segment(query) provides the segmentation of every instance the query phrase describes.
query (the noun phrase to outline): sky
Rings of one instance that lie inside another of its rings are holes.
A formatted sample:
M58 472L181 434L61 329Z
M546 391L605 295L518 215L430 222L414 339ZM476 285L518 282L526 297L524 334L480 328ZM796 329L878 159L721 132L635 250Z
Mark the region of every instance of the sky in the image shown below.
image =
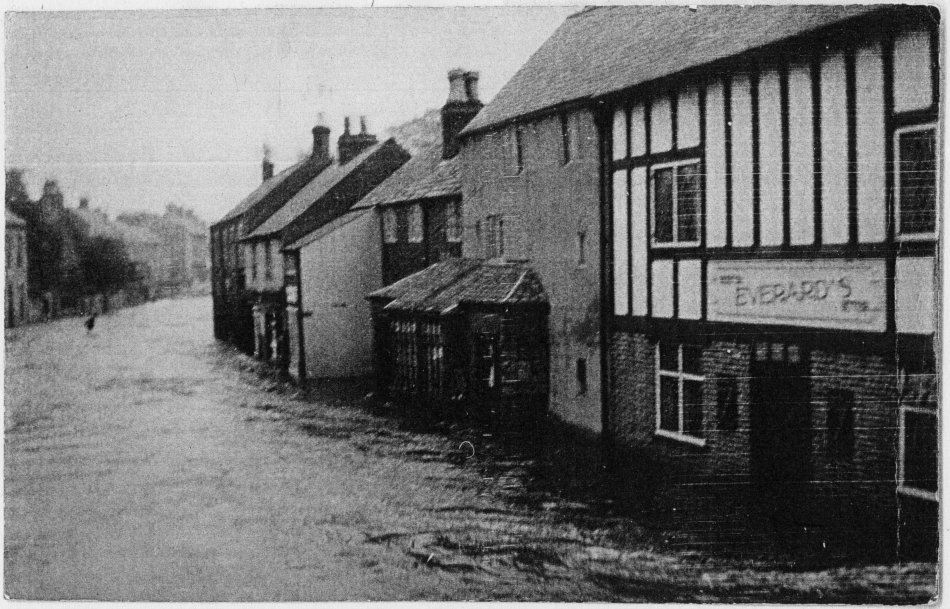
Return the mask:
M24 168L30 193L37 197L45 179L57 179L70 207L75 207L81 195L112 215L129 211L162 212L168 202L190 207L209 224L222 216L260 183L263 146L270 147L277 171L294 162L313 145L310 130L322 115L334 143L342 131L343 117L367 115L369 130L381 136L386 129L442 106L448 93L447 70L458 67L480 72L480 97L486 103L576 7L537 6L516 8L496 7L257 9L148 11L8 12L5 19L5 167Z

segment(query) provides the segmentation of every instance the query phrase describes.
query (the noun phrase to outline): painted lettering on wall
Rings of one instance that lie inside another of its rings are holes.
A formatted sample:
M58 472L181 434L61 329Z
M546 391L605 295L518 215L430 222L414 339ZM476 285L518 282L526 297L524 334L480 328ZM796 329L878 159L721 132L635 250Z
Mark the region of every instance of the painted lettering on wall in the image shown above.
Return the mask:
M736 322L804 326L826 328L885 331L885 269L883 260L822 259L807 261L776 260L772 261L712 261L708 263L707 278L708 316L710 320Z

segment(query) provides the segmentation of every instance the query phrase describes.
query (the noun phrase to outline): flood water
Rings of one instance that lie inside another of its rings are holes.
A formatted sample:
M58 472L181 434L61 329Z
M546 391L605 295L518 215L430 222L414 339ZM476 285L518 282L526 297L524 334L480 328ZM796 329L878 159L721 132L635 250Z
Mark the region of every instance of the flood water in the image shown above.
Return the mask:
M654 533L611 509L608 500L577 487L559 492L557 480L537 481L542 452L512 450L486 432L465 445L451 428L420 428L406 425L366 399L362 387L318 389L307 397L261 373L256 362L212 340L210 298L161 301L101 316L88 334L80 318L6 330L5 388L5 593L17 599L203 600L507 600L714 601L743 600L920 602L934 593L934 566L918 564L870 566L804 572L762 562L727 560L659 547Z

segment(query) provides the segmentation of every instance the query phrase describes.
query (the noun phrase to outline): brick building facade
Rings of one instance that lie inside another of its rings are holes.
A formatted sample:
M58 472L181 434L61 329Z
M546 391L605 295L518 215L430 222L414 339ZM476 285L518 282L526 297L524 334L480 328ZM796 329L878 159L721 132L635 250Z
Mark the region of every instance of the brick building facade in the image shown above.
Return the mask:
M748 544L751 529L773 532L762 543L805 541L817 555L859 545L882 552L933 555L937 537L937 371L935 365L939 109L939 13L923 6L594 7L570 16L463 132L463 192L466 200L465 253L531 259L551 299L552 409L569 420L590 420L601 411L604 435L630 477L630 494L655 503L682 522L682 532ZM570 382L588 344L588 358L604 365L589 377L603 389L586 403ZM600 245L582 268L579 236L584 233Z
M347 117L344 132L338 140L338 156L318 175L300 189L281 207L242 240L246 260L245 283L254 321L254 354L304 378L309 373L318 376L347 376L365 373L360 364L336 369L316 359L317 350L310 350L311 359L307 362L308 342L314 347L332 339L326 333L332 318L347 317L338 327L354 325L365 330L366 339L361 341L359 332L349 334L357 349L366 353L365 366L370 367L369 307L362 299L351 297L352 289L364 294L379 286L379 254L376 248L366 249L366 241L360 238L338 245L354 249L357 257L363 253L373 260L373 278L359 273L366 265L358 265L348 277L341 268L334 267L334 282L328 283L325 274L337 257L328 255L323 265L318 258L315 265L301 266L301 262L311 259L304 253L319 250L326 234L313 239L307 237L342 217L359 211L361 200L409 159L409 155L392 139L380 143L367 131L364 118L359 133L351 133ZM363 309L362 326L358 315L352 319L344 309ZM348 306L328 307L330 302L347 302ZM294 301L287 301L288 287L293 294ZM324 287L319 293L312 290L317 284ZM304 295L308 300L300 306Z
M258 227L331 163L329 151L329 129L321 124L313 127L313 146L311 155L275 175L273 164L266 153L262 165L262 182L257 188L210 228L211 272L214 330L215 338L229 342L248 353L254 352L254 337L253 304L246 291L246 256L240 240Z
M518 74L462 132L462 191L465 204L463 250L464 257L526 262L538 273L550 303L548 326L550 353L549 410L561 419L595 434L601 430L601 355L599 330L600 300L598 135L591 110L577 106L556 108L542 117L516 113L494 120L506 99L519 97L525 84Z

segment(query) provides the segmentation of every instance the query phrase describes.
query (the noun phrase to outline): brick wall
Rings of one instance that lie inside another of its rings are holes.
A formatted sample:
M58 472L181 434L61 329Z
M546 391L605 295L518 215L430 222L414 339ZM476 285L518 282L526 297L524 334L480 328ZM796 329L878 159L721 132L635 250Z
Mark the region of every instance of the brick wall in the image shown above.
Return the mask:
M463 252L464 257L483 258L485 253L475 234L475 221L481 221L483 242L486 234L486 217L493 214L505 214L516 218L505 228L517 231L516 256L526 258L540 276L551 303L549 326L551 388L549 395L549 409L561 419L585 429L597 432L601 429L601 390L599 335L599 195L598 138L592 114L579 110L571 116L574 123L574 153L570 162L564 164L560 117L547 117L522 125L523 171L516 175L506 163L506 133L504 129L465 139L461 153L464 227ZM586 360L587 390L582 392L577 379L577 362L580 358ZM583 265L578 262L577 241L579 231L586 234L585 259Z
M657 470L634 475L659 482L649 490L655 510L669 514L676 539L708 542L741 543L752 549L757 544L773 546L778 538L770 528L769 518L755 510L756 498L750 485L751 376L754 344L739 337L725 336L708 341L703 353L703 434L706 444L700 447L656 436L655 338L636 332L614 331L609 338L610 377L608 431L620 455L630 455L622 465L633 470L641 465ZM797 543L811 543L810 552L842 552L842 544L865 543L872 551L886 553L896 551L897 508L895 489L897 450L897 391L894 359L885 355L857 353L855 349L799 345L810 379L811 423L810 482L799 501L802 512ZM830 449L829 403L844 391L854 394L853 453L844 457ZM718 380L729 376L737 380L735 427L723 424L717 405Z

